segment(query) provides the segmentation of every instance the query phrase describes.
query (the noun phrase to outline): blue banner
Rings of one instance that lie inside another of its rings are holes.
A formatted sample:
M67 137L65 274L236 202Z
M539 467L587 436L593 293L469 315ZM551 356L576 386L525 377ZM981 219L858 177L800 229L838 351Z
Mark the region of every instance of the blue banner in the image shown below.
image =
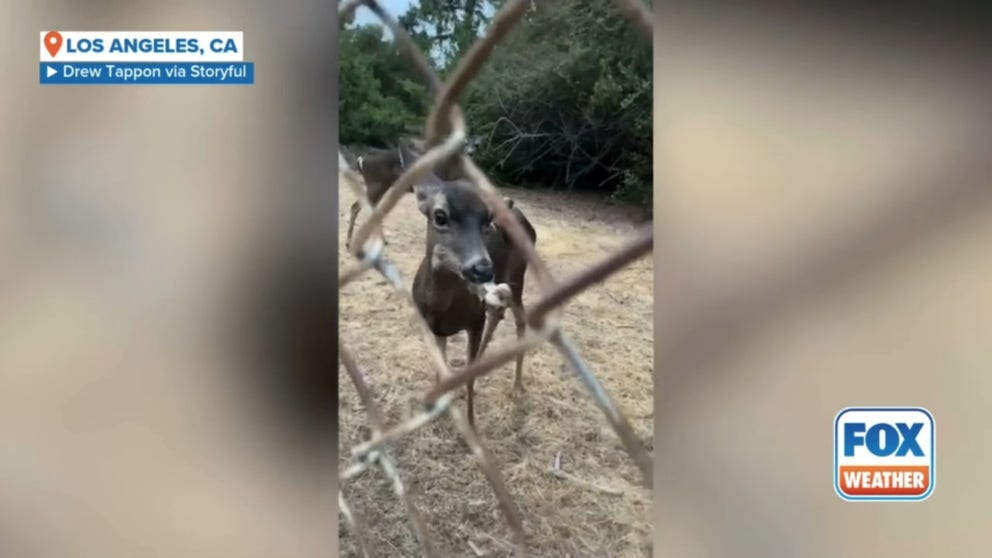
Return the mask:
M64 63L42 62L40 66L40 84L46 85L254 85L254 62L204 62L200 63L122 62L68 62Z

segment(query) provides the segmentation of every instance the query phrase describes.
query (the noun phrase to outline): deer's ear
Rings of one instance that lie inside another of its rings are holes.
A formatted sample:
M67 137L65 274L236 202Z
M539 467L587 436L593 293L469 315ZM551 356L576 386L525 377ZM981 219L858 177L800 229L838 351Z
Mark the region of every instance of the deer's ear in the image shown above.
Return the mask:
M504 197L504 201L510 210L514 207L514 201L513 199L508 197Z
M405 143L401 143L398 148L401 166L404 170L408 168L419 158L420 154L413 150Z

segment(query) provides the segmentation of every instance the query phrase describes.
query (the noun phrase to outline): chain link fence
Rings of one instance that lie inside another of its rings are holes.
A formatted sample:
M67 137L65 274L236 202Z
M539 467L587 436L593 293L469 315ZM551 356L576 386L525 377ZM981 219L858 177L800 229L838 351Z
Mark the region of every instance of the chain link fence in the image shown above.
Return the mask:
M427 120L425 144L428 151L406 170L373 208L365 194L361 180L339 152L339 184L347 185L371 215L356 231L350 248L357 263L339 272L340 289L372 269L381 274L403 299L426 344L430 365L440 379L419 402L420 412L398 424L386 425L376 404L372 387L359 368L355 354L339 336L339 357L367 412L372 437L351 449L350 464L338 473L341 486L378 465L390 480L426 556L438 556L417 504L405 486L397 463L390 453L388 445L446 415L462 435L490 485L512 533L517 555L528 556L521 514L489 452L469 424L465 415L454 403L458 389L471 380L488 373L546 342L551 343L566 361L604 415L640 471L645 487L652 488L652 459L617 406L559 323L561 306L592 285L602 281L653 250L653 225L643 226L615 252L576 275L558 281L528 241L528 237L491 181L463 151L468 134L463 114L455 102L495 48L532 7L533 0L510 0L497 12L485 35L468 50L447 82L442 83L407 32L374 0L347 0L338 7L341 22L349 22L360 5L370 9L391 30L398 45L425 81L435 104ZM494 213L495 218L527 260L529 273L535 278L543 295L526 309L527 335L508 346L484 354L464 367L452 370L435 342L434 335L415 307L409 285L386 256L380 226L405 193L439 162L454 160ZM648 42L652 39L651 11L639 0L615 0L616 6ZM357 547L369 557L368 526L339 490L339 509L349 526Z

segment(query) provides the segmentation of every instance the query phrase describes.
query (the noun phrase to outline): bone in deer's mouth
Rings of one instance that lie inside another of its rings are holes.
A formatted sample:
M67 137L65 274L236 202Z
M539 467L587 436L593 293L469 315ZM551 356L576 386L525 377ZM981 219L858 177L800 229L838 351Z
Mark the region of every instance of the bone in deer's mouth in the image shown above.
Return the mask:
M505 283L497 284L491 281L483 284L470 284L470 287L473 291L485 304L491 308L502 308L507 306L511 296L511 289L509 285Z

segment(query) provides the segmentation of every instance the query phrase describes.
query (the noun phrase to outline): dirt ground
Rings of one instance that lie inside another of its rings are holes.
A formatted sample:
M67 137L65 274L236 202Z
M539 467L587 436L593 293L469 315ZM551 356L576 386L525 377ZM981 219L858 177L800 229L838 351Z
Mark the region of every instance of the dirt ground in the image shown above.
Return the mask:
M519 402L511 397L513 363L507 364L476 382L476 424L523 516L530 551L536 556L644 556L649 550L651 493L640 484L640 474L595 405L554 350L546 345L525 358L524 382L528 393ZM573 300L566 308L562 323L647 447L652 449L653 375L653 261L646 257ZM448 418L444 417L400 441L392 449L408 487L412 489L441 556L510 556L510 534L491 489ZM340 333L355 351L389 424L401 420L413 399L428 388L432 379L423 344L399 299L379 276L370 272L340 292ZM583 269L619 245L635 229L637 218L632 210L569 194L505 189L533 223L538 234L537 249L558 278ZM421 550L402 507L379 469L343 486L348 501L369 523L374 553L385 556L421 556ZM387 252L409 283L424 252L424 223L412 196L405 196L386 222ZM340 464L344 466L351 447L367 437L365 412L343 367L339 371ZM348 209L355 198L344 188L340 196L340 264L350 264L344 245ZM547 470L560 451L563 470L608 492L551 476ZM491 348L512 341L516 335L510 318L500 324ZM355 543L341 517L341 549L343 556L356 556ZM449 342L449 360L465 357L464 334ZM538 299L536 287L528 273L524 303Z

